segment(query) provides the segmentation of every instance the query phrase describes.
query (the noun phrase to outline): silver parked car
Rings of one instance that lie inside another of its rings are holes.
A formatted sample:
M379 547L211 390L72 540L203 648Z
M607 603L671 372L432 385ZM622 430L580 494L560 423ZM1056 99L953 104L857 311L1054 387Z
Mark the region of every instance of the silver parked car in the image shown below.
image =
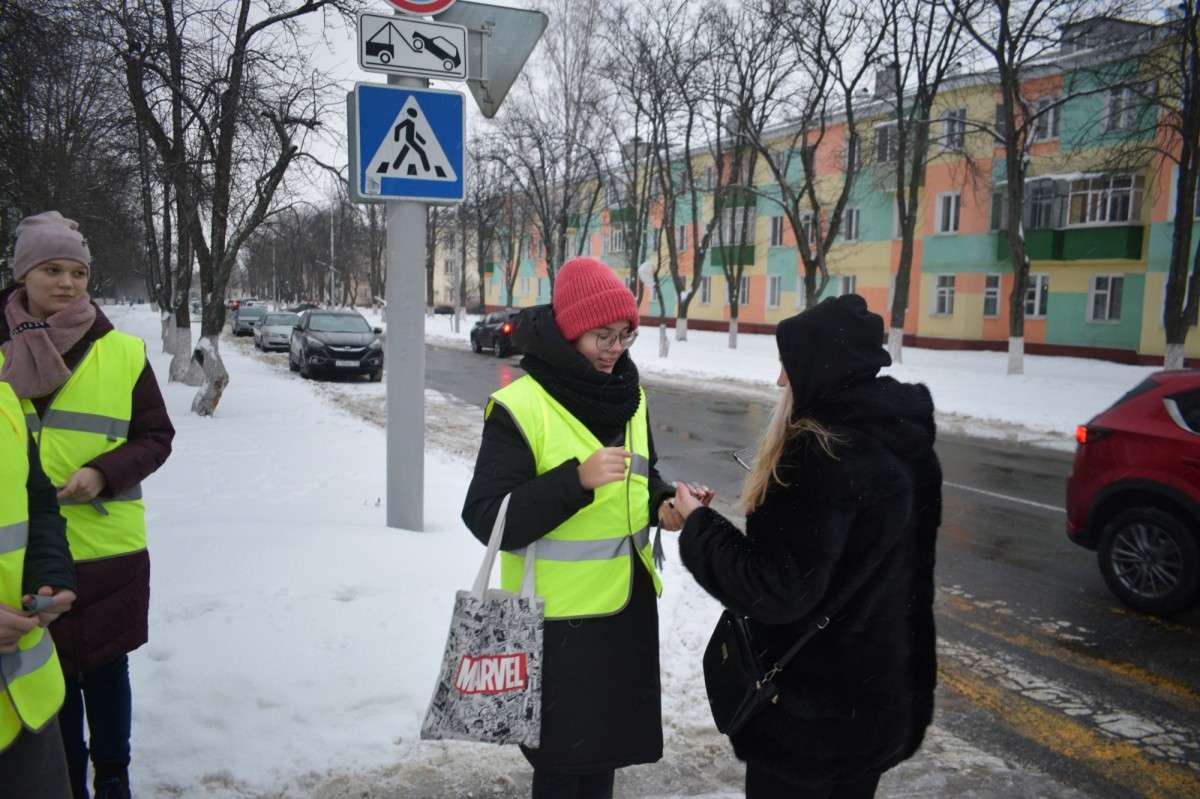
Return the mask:
M253 335L253 325L267 313L266 306L254 306L250 307L240 306L234 313L231 322L231 331L234 336Z
M278 349L283 350L288 349L293 327L299 323L299 314L288 312L269 312L254 323L253 330L254 340L256 348L265 351Z

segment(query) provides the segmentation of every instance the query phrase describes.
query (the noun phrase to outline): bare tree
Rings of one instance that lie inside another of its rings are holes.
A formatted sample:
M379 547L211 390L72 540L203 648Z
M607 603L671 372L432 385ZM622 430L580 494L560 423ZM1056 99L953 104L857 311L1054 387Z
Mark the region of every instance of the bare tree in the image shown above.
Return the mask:
M994 68L1000 99L993 124L975 120L967 122L970 127L984 130L1003 150L1005 220L1002 225L1007 234L1010 262L1015 276L1009 300L1009 353L1007 373L1023 374L1025 303L1030 266L1023 218L1030 153L1037 125L1069 100L1088 92L1064 91L1063 96L1040 103L1030 90L1028 80L1061 69L1062 33L1097 11L1089 0L942 0L945 8L984 55L985 60ZM1105 13L1119 16L1122 8L1110 4Z
M498 242L502 268L505 308L512 309L514 285L519 274L522 257L530 242L532 229L531 211L523 195L516 192L508 192L502 206L498 227Z
M119 5L88 3L94 19L100 20L113 35L107 38L122 65L136 117L149 134L169 174L184 212L181 218L198 261L204 302L200 341L195 354L205 370L205 383L191 405L194 413L212 415L230 378L220 358L219 336L224 324L224 295L242 247L258 227L275 211L274 198L290 166L303 156L308 133L317 128L332 98L320 74L309 65L295 20L312 13L352 14L358 7L356 0L307 0L274 6L259 14L252 0L227 0L201 7L195 0L179 0L194 29L190 36L162 34L174 25L176 0L159 0L156 8L147 0L127 0ZM184 142L178 141L155 113L159 100L177 93L195 117L200 160L190 163ZM161 59L192 57L184 71L185 86L177 84Z
M940 0L890 0L892 5L884 22L885 40L882 49L890 60L881 76L888 76L884 86L876 85L876 95L886 104L895 123L876 152L876 161L891 167L880 171L884 180L890 177L895 199L901 244L890 313L888 348L893 361L901 364L912 267L914 258L918 212L925 183L925 173L930 154L933 106L943 85L953 73L963 53L964 43L961 25L944 11ZM957 152L965 141L965 128L942 140L942 146ZM848 155L850 161L861 160L860 138L856 137Z
M504 169L492 154L482 151L483 144L475 144L468 148L468 159L466 196L463 209L468 219L475 246L475 270L478 282L478 296L480 309L486 306L486 266L491 260L497 236L497 230L505 200L505 193L509 187ZM467 304L464 296L463 305Z

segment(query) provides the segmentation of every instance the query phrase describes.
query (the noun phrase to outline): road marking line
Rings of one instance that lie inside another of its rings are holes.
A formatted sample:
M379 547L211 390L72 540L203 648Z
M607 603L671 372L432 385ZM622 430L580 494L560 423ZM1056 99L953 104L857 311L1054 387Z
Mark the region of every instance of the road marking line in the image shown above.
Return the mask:
M1182 708L1190 711L1200 706L1200 694L1182 683L1156 674L1134 664L1115 661L1099 656L1086 655L1063 648L1062 643L1055 639L1059 646L1053 647L1026 633L1006 633L979 619L975 612L988 610L962 598L943 594L941 603L936 607L946 615L976 631L1037 654L1090 672L1116 676L1125 680L1137 689L1148 689L1161 698L1174 704L1182 703ZM1006 619L1020 619L1014 616L1005 616Z
M988 680L975 677L968 668L948 662L948 658L939 658L939 675L941 682L990 714L1018 735L1052 752L1079 763L1108 781L1125 789L1129 794L1154 799L1171 799L1200 796L1200 776L1151 757L1134 744L1112 738L1059 712L1053 711L1019 694L1005 689Z
M1066 513L1065 509L1056 506L990 491L948 481L943 481L943 485L953 488L986 496L1055 512L1062 513Z

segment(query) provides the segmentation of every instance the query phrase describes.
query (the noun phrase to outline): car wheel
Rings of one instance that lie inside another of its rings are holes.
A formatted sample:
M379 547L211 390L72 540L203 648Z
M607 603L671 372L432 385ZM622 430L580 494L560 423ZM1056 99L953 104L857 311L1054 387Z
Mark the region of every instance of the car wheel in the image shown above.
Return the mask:
M302 350L301 353L301 358L299 366L299 372L301 377L305 379L311 379L312 375L309 366L306 352Z
M421 38L413 37L412 45L412 49L417 52L421 52L424 48L424 42Z
M482 347L479 342L476 336L472 335L470 338L472 351L477 354L482 353Z
M1154 507L1137 507L1121 512L1108 523L1101 537L1098 555L1100 570L1110 590L1124 603L1134 609L1151 614L1169 614L1189 608L1195 600L1200 583L1200 549L1195 536L1184 523L1170 513Z
M494 351L497 358L504 358L508 356L509 352L507 347L503 341L498 338L494 343Z
M382 378L383 374L383 370L377 370L369 373L369 380L372 382L380 382Z
M451 59L447 59L443 60L444 71L450 72L454 70L456 65Z
M288 362L289 370L293 372L297 372L299 368L293 357L293 356L291 351L289 347L288 358Z

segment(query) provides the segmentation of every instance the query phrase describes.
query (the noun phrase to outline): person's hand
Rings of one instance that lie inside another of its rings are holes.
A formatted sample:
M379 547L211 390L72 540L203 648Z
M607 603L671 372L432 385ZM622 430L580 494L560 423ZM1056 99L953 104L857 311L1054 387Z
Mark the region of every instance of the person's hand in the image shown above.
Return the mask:
M37 591L38 596L53 597L53 603L35 615L41 627L47 627L61 615L69 611L77 597L75 592L64 588L53 588L49 586L43 586ZM32 600L31 596L27 595L23 598L23 602Z
M22 637L37 627L39 622L36 616L29 616L0 602L0 654L9 654L17 651L19 642Z
M58 501L89 502L96 498L105 487L105 478L100 471L92 467L82 467L71 476L66 483L58 491Z
M592 490L607 484L620 481L625 478L626 460L631 458L634 454L621 447L606 447L597 450L582 464L578 468L580 484L585 490Z
M692 512L699 508L704 506L700 497L693 493L688 484L678 482L674 483L677 492L674 499L674 506L685 522Z
M701 504L706 507L710 505L716 493L707 486L690 483L683 484Z
M658 510L658 519L660 528L670 531L677 531L682 528L684 521L683 517L676 508L673 498L668 498L661 503Z

